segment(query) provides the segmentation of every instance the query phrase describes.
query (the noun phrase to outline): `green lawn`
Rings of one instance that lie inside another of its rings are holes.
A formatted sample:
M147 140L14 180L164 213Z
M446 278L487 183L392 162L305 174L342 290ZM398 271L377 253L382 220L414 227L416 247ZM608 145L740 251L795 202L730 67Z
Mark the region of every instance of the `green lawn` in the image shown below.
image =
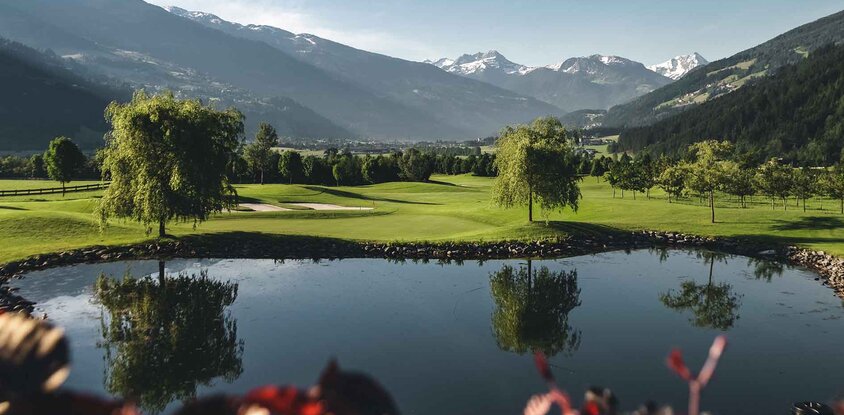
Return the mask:
M433 176L434 183L393 183L355 187L335 187L284 185L238 185L238 192L245 201L284 206L289 203L310 202L375 208L361 211L324 211L302 210L282 212L234 212L221 214L194 228L192 223L171 225L167 232L177 236L205 233L250 232L284 235L308 235L372 241L414 241L538 239L574 232L594 232L608 229L635 230L642 229L676 231L703 235L748 236L798 244L844 255L844 215L838 214L838 201L811 200L806 214L789 200L789 210L772 210L769 201L759 198L748 209L741 209L736 202L722 196L716 203L718 224L710 224L708 207L700 205L696 199L669 204L661 192L654 191L650 200L640 193L634 201L629 191L622 200L618 191L615 199L609 186L590 177L582 183L583 198L578 213L568 211L550 214L548 226L543 222L528 224L526 208L501 209L490 204L488 192L493 179L463 176ZM92 212L100 191L59 195L7 198L0 198L0 230L4 243L0 245L0 263L36 254L100 244L124 244L149 239L140 225L130 222L114 221L101 233L93 220ZM4 180L2 188L27 185Z

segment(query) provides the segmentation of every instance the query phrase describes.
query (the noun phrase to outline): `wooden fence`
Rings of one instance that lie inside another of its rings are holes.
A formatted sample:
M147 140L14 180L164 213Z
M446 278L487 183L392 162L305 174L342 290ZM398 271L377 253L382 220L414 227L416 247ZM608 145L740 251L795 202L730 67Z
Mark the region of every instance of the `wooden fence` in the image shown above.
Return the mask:
M107 188L111 182L104 182L102 183L72 186L66 186L63 191L62 187L41 188L35 189L0 190L0 197L7 196L40 195L45 194L55 194L65 192L75 192L86 191L101 190Z

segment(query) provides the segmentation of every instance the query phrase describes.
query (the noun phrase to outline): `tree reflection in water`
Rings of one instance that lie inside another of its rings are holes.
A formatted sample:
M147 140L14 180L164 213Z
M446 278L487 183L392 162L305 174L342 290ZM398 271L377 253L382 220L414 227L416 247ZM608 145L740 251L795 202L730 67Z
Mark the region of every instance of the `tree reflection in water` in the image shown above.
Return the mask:
M771 260L759 259L750 257L748 260L748 265L754 267L754 275L756 279L771 282L774 276L780 277L784 270L784 264Z
M726 262L727 255L708 251L698 251L698 257L703 259L709 266L709 276L707 284L699 284L694 281L685 281L678 292L670 291L660 295L660 300L666 307L678 311L690 310L694 316L690 320L694 326L724 330L730 329L739 318L738 311L740 307L740 295L733 293L733 286L727 283L713 284L714 262Z
M184 275L164 276L164 262L160 262L158 279L149 277L135 278L128 274L121 279L110 278L102 275L97 279L94 291L96 300L103 308L101 346L105 349L105 388L112 394L134 398L146 411L161 412L170 402L194 398L198 385L210 385L213 379L220 377L230 383L242 373L243 342L237 338L237 324L226 309L237 298L237 284L212 280L204 270L197 276Z
M499 349L522 354L539 350L549 356L553 356L561 352L570 353L576 351L580 344L580 332L573 329L568 322L568 314L580 304L576 270L568 272L553 272L544 266L537 270L533 270L529 260L526 267L521 267L517 270L507 264L498 271L490 274L491 293L496 305L492 318L492 327Z

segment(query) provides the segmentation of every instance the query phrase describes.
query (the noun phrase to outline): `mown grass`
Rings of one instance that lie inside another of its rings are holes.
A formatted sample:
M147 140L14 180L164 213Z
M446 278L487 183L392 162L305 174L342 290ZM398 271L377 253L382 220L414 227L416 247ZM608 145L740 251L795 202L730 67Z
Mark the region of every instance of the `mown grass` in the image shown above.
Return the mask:
M336 187L285 185L237 185L242 200L284 206L289 203L310 202L375 208L359 211L225 212L194 228L193 223L174 223L167 232L177 237L206 234L302 235L366 241L488 241L518 239L539 239L573 233L588 233L618 230L664 230L711 236L742 236L780 243L787 242L844 255L844 215L838 214L838 201L812 199L807 205L810 209L805 213L790 200L787 212L778 203L773 211L768 200L756 198L747 210L740 208L739 202L720 196L716 204L717 223L710 224L708 208L694 198L669 204L661 192L653 191L651 200L639 193L634 200L629 191L622 200L620 192L614 198L608 185L589 176L582 184L583 198L578 212L554 212L544 221L528 223L526 208L502 209L490 204L491 178L463 176L433 176L434 183L393 183L355 187ZM102 233L94 221L92 213L100 192L70 193L64 198L59 195L7 198L0 198L0 263L36 254L94 245L125 244L150 239L141 225L131 222L113 221Z

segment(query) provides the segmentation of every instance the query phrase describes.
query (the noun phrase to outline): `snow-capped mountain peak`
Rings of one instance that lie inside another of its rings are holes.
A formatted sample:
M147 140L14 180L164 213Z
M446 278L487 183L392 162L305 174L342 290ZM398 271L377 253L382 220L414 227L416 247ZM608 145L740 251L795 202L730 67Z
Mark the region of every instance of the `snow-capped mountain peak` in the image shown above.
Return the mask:
M696 52L688 55L683 55L677 56L663 63L647 66L647 68L657 73L675 80L679 79L695 68L708 64L709 62L698 53Z
M497 51L491 50L487 52L480 52L473 54L464 54L456 59L444 58L435 61L427 60L423 62L429 63L449 72L461 75L468 75L492 71L498 71L507 74L515 74L524 73L530 69L529 67L515 63L509 60Z

